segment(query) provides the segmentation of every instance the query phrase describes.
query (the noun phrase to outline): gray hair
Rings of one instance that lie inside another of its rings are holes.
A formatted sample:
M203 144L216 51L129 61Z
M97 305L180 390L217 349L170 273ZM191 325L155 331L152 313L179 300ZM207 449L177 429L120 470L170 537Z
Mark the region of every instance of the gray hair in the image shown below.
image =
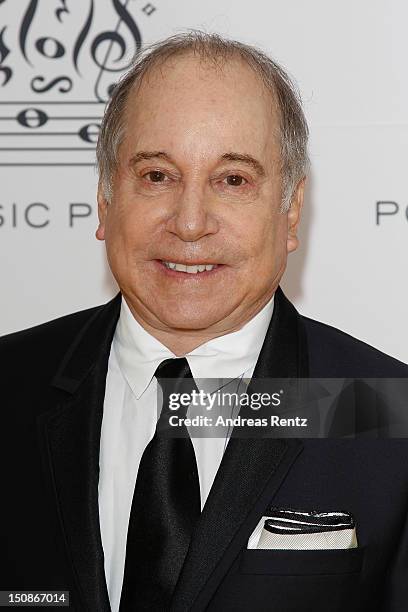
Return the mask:
M286 212L290 207L296 185L305 175L308 163L307 145L308 129L298 90L285 70L258 48L233 40L226 39L217 34L193 30L188 32L174 35L146 47L136 57L131 67L115 86L105 112L97 145L97 162L101 184L106 198L109 202L112 196L112 179L118 164L118 151L125 134L124 118L128 96L131 90L140 85L145 75L155 67L163 65L168 58L192 52L205 61L210 61L217 65L221 61L233 58L241 58L260 77L276 104L280 115L280 127L281 169L283 185L282 212Z

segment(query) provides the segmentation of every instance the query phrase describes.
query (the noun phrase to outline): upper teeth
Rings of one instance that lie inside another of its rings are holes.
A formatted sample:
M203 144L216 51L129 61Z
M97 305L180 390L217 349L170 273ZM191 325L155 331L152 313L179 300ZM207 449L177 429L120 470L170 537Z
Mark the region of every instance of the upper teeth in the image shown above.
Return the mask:
M209 271L218 266L216 265L205 264L193 265L188 265L177 263L162 261L163 264L168 268L173 269L177 271L190 273L194 274L198 272Z

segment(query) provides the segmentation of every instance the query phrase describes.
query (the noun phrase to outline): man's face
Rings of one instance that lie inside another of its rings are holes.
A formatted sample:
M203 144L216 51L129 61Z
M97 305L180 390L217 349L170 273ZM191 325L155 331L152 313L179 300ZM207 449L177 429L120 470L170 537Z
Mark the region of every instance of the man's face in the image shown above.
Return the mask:
M113 181L113 199L107 204L100 189L98 198L100 222L96 237L105 239L110 266L122 292L137 319L158 330L204 330L210 335L219 335L238 329L263 307L275 291L286 266L287 253L297 247L296 229L303 191L300 184L290 214L281 214L282 188L279 149L278 116L258 77L243 62L231 61L220 70L189 55L171 60L145 80L138 92L130 94L127 105L125 138L119 149L119 166Z

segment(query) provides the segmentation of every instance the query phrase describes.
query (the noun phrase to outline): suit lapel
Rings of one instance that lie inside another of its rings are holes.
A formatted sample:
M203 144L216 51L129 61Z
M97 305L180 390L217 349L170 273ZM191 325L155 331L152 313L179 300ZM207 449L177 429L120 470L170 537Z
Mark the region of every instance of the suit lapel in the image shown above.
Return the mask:
M173 610L204 610L223 577L245 544L263 512L272 499L303 446L298 439L248 439L232 438L229 442L195 532L174 594ZM301 318L279 288L275 295L274 312L252 379L268 377L281 378L308 377L308 365L306 340Z
M86 609L108 612L110 608L104 572L104 558L100 534L98 504L99 448L106 377L110 347L120 308L120 294L109 303L96 311L70 349L53 382L53 386L65 392L65 399L59 405L40 417L38 422L40 441L44 454L46 467L56 502L63 532L77 587L82 599L81 605Z

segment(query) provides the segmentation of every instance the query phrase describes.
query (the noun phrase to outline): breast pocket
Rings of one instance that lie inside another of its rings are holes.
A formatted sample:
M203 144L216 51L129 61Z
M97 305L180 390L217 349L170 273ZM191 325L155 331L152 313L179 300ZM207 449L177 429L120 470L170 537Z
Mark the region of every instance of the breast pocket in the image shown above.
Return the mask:
M312 575L343 574L360 573L364 557L364 547L359 548L326 550L281 550L247 549L243 551L240 564L240 572L244 574L268 574L280 576Z
M218 612L222 610L233 610L239 612L309 612L361 612L372 608L366 606L367 597L372 598L373 594L362 588L363 565L365 548L354 548L353 549L311 550L288 550L244 549L237 561L235 570L230 573L218 590L213 606L208 608L209 612Z

